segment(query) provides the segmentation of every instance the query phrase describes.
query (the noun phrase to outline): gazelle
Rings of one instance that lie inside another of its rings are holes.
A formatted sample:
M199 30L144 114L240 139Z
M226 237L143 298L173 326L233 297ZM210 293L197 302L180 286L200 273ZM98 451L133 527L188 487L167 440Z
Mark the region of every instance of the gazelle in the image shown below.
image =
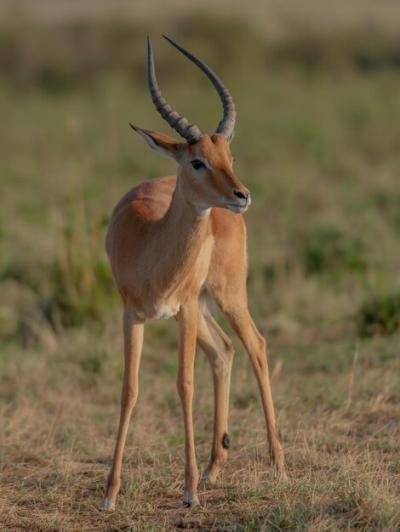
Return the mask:
M281 477L285 476L283 452L277 432L267 364L266 343L254 324L248 310L246 284L247 267L245 222L242 216L251 203L250 193L234 174L230 143L233 136L236 114L233 98L216 74L203 62L170 39L166 39L201 69L216 88L223 104L223 117L213 135L202 134L198 127L174 111L161 95L156 79L151 41L148 37L148 85L155 107L170 126L180 134L184 141L178 141L164 134L132 126L154 151L172 158L177 162L177 176L161 177L142 183L128 192L115 207L107 234L106 247L115 281L123 301L124 309L123 318L125 365L119 426L112 467L109 475L103 507L112 510L120 487L121 462L131 414L138 396L138 375L143 339L144 324L147 319L177 317L179 325L179 358L177 386L182 405L185 436L185 477L183 503L189 507L198 503L197 488L199 477L195 451L192 409L195 352L197 343L208 357L213 374L215 406L214 413L214 432L210 461L202 476L213 483L227 458L229 445L228 426L228 408L231 370L234 351L231 341L214 319L208 306L206 294L212 297L229 320L248 352L258 382L266 423L270 454Z

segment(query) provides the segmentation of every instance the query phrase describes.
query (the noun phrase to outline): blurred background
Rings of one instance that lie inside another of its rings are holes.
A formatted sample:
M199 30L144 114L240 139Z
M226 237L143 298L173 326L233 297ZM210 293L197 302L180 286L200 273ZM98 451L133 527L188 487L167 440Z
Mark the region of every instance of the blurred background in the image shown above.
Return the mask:
M0 0L0 181L2 205L0 211L0 402L4 524L9 527L106 527L103 515L94 510L107 471L117 424L122 368L119 300L113 285L104 250L105 231L113 206L128 189L146 178L175 173L174 163L156 156L129 129L128 122L172 134L151 103L146 82L146 34L152 35L160 86L168 101L204 131L213 132L222 114L218 98L207 78L159 36L165 32L210 64L230 88L239 111L233 148L238 176L252 192L253 204L246 216L249 232L249 299L255 322L269 339L276 405L288 455L292 498L283 501L277 484L267 492L271 499L260 514L266 496L261 480L271 481L265 450L265 435L256 387L247 359L239 346L233 375L232 412L233 459L221 488L202 496L214 506L231 495L225 511L200 513L191 524L195 527L272 524L276 526L357 526L390 527L400 520L398 501L400 462L396 441L399 435L400 221L400 4L394 1L252 1L188 1L56 0ZM125 482L120 511L106 526L122 527L143 522L172 528L187 518L176 512L182 481L182 428L175 388L177 333L174 320L147 326L141 378L142 389L127 450ZM197 357L196 427L200 460L206 461L212 426L211 378L205 360ZM164 510L155 502L164 496Z

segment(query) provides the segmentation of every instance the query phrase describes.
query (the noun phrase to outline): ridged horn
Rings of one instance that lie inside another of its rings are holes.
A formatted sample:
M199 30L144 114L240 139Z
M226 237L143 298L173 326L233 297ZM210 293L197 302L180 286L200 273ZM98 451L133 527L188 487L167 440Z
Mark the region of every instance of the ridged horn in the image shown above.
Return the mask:
M148 51L148 61L147 66L148 84L152 100L156 108L169 125L174 129L184 138L190 143L197 142L202 135L200 130L196 125L192 125L187 119L172 109L172 108L163 97L157 83L155 71L153 51L150 36L147 37Z
M233 135L236 118L235 104L231 95L220 79L210 67L187 50L173 41L173 40L164 35L162 36L182 53L204 72L216 89L220 97L223 107L223 117L219 123L215 132L220 134L229 140Z

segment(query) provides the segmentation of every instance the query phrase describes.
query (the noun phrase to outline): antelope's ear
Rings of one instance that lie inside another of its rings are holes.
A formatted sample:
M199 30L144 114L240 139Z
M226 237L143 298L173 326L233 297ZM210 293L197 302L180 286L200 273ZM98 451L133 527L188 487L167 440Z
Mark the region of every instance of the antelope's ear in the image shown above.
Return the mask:
M161 133L139 128L131 124L130 125L133 130L137 132L148 144L153 150L162 155L170 157L179 162L182 154L186 146L186 143L182 143L167 135Z

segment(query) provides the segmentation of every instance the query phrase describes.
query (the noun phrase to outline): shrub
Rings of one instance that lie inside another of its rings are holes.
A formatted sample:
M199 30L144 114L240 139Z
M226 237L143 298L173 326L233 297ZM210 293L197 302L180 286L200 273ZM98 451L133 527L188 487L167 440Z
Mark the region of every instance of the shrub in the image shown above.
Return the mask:
M346 236L337 229L333 227L318 227L311 232L306 239L304 246L301 252L301 259L305 270L307 274L316 274L326 272L336 272L340 270L346 270L362 272L366 269L366 265L363 242L358 238L351 238Z
M113 19L53 21L51 24L28 19L5 18L0 24L0 73L11 85L26 89L38 87L49 92L57 92L90 84L105 74L116 71L130 78L138 73L142 76L145 68L145 28L132 20ZM269 71L275 68L293 68L306 73L313 73L350 69L369 74L379 71L400 69L400 39L396 36L361 29L355 32L317 32L306 27L293 27L284 40L267 39L242 20L231 16L223 17L210 16L200 12L191 16L177 17L172 27L167 27L169 33L207 59L211 55L210 42L212 46L213 64L218 71L228 68L237 70L239 56L245 66L252 62ZM168 62L161 59L166 50L161 47L157 51L157 66L160 76L174 76L177 71L192 72L190 66L183 61ZM227 39L226 35L234 35L234 39Z
M101 321L105 314L116 299L116 293L110 269L107 263L103 246L104 239L102 223L90 223L85 219L73 219L77 216L72 211L68 224L64 228L58 254L50 267L48 297L44 299L44 309L46 315L53 325L74 326L90 320Z
M357 31L324 33L315 31L305 27L294 29L290 37L272 47L270 54L272 62L278 65L291 65L306 72L313 73L319 71L351 69L369 74L379 71L390 70L396 70L400 68L400 42L398 38L382 32L363 29Z
M392 295L388 295L381 297L377 297L363 304L359 313L359 331L361 336L368 337L376 335L390 335L400 329L400 293Z

